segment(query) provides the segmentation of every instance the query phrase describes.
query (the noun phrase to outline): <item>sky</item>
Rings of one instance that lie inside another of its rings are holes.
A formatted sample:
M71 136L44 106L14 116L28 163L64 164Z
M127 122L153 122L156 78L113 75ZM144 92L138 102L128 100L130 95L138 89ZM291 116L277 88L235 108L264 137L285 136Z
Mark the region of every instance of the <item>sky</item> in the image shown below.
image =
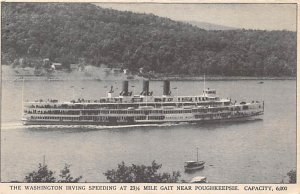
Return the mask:
M100 6L106 8L110 8L123 11L129 11L141 13L151 13L163 17L167 17L174 20L183 21L191 21L204 22L237 28L268 30L285 30L296 31L296 4L165 4L133 3L125 3L121 4L115 3L96 3Z

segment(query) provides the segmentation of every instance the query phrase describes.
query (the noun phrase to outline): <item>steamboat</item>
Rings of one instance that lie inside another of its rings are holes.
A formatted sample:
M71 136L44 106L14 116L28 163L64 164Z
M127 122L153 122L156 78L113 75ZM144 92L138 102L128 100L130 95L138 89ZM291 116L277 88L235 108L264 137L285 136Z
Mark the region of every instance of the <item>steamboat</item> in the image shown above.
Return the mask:
M229 99L223 99L219 97L214 89L204 88L203 93L195 96L183 95L185 96L171 95L170 84L169 80L164 80L163 90L163 94L159 96L155 96L149 89L149 80L143 80L143 89L138 96L128 90L129 83L126 79L123 83L122 91L116 95L112 86L106 97L93 100L80 99L67 102L62 102L52 99L45 100L27 101L23 103L23 113L22 120L24 125L125 125L148 124L176 123L185 122L194 123L244 120L262 115L264 112L264 102L255 101L238 103L234 102Z

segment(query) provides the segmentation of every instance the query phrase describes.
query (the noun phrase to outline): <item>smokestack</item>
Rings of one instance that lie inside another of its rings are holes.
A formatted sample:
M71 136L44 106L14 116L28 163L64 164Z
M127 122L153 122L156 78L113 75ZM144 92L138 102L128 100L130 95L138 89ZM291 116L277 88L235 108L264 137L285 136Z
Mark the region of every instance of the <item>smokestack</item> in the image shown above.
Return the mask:
M124 82L123 80L123 85L121 95L126 96L128 96L129 92L128 94L128 82L126 79Z
M142 94L148 96L149 94L149 80L143 80L143 89Z
M170 95L170 81L168 80L164 80L163 91L163 95Z

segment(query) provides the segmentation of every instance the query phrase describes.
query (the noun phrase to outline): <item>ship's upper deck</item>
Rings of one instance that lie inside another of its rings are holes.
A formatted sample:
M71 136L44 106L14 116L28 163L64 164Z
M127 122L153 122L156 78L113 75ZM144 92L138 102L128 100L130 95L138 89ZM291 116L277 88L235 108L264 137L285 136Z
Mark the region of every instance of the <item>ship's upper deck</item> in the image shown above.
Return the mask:
M151 96L136 95L132 96L128 96L108 97L104 97L97 99L93 100L80 98L76 100L66 101L61 101L53 99L49 99L45 100L42 99L33 101L27 101L24 103L29 104L113 104L120 103L124 104L129 103L157 103L184 102L228 102L231 100L227 99L220 99L219 97L215 96L216 97L202 95L196 96Z
M172 94L171 96L170 81L164 81L164 86L163 95L159 96L154 96L153 92L149 92L149 81L143 81L143 91L138 95L131 94L133 93L128 90L128 81L123 81L123 90L119 93L114 92L113 87L108 92L106 97L102 97L97 99L86 99L80 98L76 100L72 100L68 102L53 99L41 100L43 99L32 101L26 101L24 106L37 105L59 105L63 104L65 105L78 104L82 105L95 104L107 105L114 104L114 105L121 104L146 104L150 103L155 104L164 104L166 105L172 103L188 104L189 103L218 103L222 104L222 103L226 104L230 103L230 99L220 99L216 94L216 90L208 88L204 90L202 94L198 95L184 95L178 96L178 89L176 95Z

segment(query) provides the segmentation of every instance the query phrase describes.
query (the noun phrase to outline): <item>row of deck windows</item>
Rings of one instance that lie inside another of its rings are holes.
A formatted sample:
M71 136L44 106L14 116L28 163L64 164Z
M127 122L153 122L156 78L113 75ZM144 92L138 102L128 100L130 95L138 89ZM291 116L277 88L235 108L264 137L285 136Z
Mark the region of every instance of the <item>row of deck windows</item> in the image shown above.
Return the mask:
M60 114L75 115L79 115L80 113L80 111L71 111L55 110L49 110L45 111L39 110L24 110L24 113L33 114Z
M197 119L202 118L208 118L217 117L215 116L219 117L217 116L222 117L228 117L228 116L232 114L230 113L218 113L216 114L209 114L199 115L195 115L196 120Z
M189 109L183 110L185 109L179 110L86 110L78 111L80 110L74 111L53 110L48 110L44 111L40 110L26 110L23 112L30 114L51 114L72 115L80 115L80 113L83 115L89 115L110 114L173 114L192 113L203 112L201 113L213 112L217 112L230 110L232 111L236 110L237 111L241 110L241 108L237 106L235 107L230 107L232 108L227 107L213 108L206 108L192 109L194 110Z
M178 102L188 102L203 101L214 100L218 100L221 98L217 97L180 97L182 98L177 98L177 103ZM154 101L157 102L171 102L175 100L176 98L155 98Z
M147 118L146 116L136 116L132 117L120 116L116 117L100 116L90 116L70 117L61 117L41 116L32 116L29 118L33 119L46 120L66 121L82 121L86 120L93 121L101 121L105 122L110 120L111 119L115 119L119 121L124 121L129 120L134 118L136 120L146 120ZM252 112L248 111L249 112L237 112L217 113L212 113L199 115L195 115L196 120L197 119L201 119L217 117L227 117L230 115L242 115L240 116L251 115L255 113L256 112ZM172 117L158 116L154 116L152 115L148 117L148 120L164 120L165 118L170 119L179 119L188 118L186 117Z
M163 116L148 116L148 120L162 120L166 117Z
M34 116L29 117L32 119L44 120L48 120L65 121L82 121L86 120L95 121L107 121L111 118L113 118L117 120L121 120L126 121L129 117L122 116L120 117L116 117L98 116L91 116L73 117L52 117ZM137 116L136 115L135 120L145 120L146 118L146 116Z
M80 118L76 117L57 117L43 116L32 116L29 118L33 119L37 119L50 120L48 119L53 120L77 120Z
M77 121L82 120L93 120L97 121L106 120L109 118L107 117L101 117L103 116L97 117L88 116L78 117L50 117L46 116L48 117L38 116L32 116L29 118L34 119L51 120L57 120L61 121L66 120L76 121L77 119Z
M102 108L117 109L127 108L129 107L136 108L144 106L160 107L169 106L179 107L184 106L216 106L222 104L222 102L202 102L190 103L186 102L184 103L180 102L174 103L176 102L171 102L169 103L167 102L163 104L161 103L154 103L148 102L150 103L144 103L140 104L134 103L136 104L87 104L83 105L79 104L71 104L51 105L26 105L26 107L31 108L38 108L43 109L47 108L56 109L98 109ZM226 104L229 105L229 102Z
M220 98L216 97L190 97L186 96L186 97L155 97L154 100L156 102L162 102L173 101L177 99L177 101L185 102L190 101L200 101L213 100L217 100ZM98 100L87 100L83 99L73 100L70 102L75 103L120 103L124 100L121 98L102 98ZM39 100L34 101L36 102L47 102L58 103L58 100L49 100L49 98L47 101ZM141 101L145 100L145 96L144 98L140 97L136 97L131 99L132 101L136 100ZM216 94L214 93L206 93L209 94Z

